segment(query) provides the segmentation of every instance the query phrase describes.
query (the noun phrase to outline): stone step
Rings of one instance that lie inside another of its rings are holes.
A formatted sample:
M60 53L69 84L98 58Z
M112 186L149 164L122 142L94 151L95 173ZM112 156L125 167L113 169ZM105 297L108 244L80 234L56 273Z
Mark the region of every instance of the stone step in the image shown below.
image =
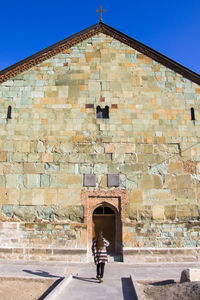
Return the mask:
M109 255L108 253L108 262L123 262L123 259L121 255ZM94 257L91 255L92 256L88 257L88 262L93 262L94 261Z
M108 255L108 262L123 262L123 259L121 255Z

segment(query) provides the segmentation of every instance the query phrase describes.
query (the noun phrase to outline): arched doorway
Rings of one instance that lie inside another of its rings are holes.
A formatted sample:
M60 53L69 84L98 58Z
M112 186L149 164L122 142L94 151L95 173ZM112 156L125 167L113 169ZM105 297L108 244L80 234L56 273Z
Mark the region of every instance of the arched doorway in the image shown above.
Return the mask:
M107 250L109 254L114 254L116 251L116 215L114 209L109 206L108 204L104 203L103 203L94 210L92 218L92 235L94 239L100 231L102 231L105 237L110 243L109 248L108 246Z
M129 190L115 190L107 190L109 191L101 190L90 191L84 190L81 191L81 202L84 208L84 222L87 226L87 250L88 258L91 257L91 250L93 234L94 230L93 229L93 214L95 209L103 205L111 208L115 215L115 232L113 231L115 234L115 252L114 254L118 256L123 255L122 234L122 222L125 222L126 213L126 209L129 204Z

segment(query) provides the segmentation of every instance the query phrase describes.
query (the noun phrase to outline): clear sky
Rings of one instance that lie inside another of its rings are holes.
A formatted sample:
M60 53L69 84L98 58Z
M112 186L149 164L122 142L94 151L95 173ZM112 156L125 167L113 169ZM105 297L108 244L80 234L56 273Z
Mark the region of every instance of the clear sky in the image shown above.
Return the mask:
M132 37L149 46L194 71L200 74L200 0L145 0L141 1L133 0L116 1L112 0L88 0L84 1L62 0L0 0L0 70L5 68L41 50L86 28L99 22L99 14L95 12L101 4L107 11L103 16L103 22Z

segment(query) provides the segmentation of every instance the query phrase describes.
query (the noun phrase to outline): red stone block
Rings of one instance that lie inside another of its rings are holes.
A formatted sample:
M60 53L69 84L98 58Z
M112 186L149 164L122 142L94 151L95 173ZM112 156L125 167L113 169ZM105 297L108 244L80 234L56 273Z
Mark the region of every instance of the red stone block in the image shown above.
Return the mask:
M117 109L118 108L118 104L112 104L111 107L113 109Z
M87 104L86 103L85 108L94 108L94 104Z

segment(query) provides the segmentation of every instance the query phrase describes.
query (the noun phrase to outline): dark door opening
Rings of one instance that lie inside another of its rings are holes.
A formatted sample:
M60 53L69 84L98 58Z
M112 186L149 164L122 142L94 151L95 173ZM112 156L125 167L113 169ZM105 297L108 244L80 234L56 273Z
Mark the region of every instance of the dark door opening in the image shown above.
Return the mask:
M105 238L110 242L110 246L107 249L108 253L110 254L114 254L116 250L115 243L116 245L116 226L115 213L110 207L102 205L102 206L97 207L94 211L93 216L93 238L95 238L100 231L102 231L104 235Z

